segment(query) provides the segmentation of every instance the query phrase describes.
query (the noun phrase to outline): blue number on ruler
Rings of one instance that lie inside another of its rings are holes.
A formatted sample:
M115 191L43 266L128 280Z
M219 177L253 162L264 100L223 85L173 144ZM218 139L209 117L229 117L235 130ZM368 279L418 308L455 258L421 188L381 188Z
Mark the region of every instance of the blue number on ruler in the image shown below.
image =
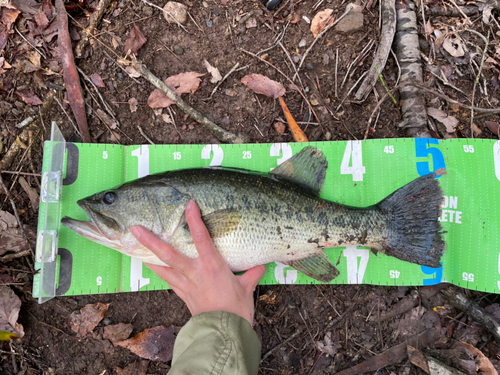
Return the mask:
M441 263L440 262L441 266L440 268L433 268L425 266L421 266L421 269L424 274L429 275L434 275L435 273L435 277L428 279L423 279L423 285L426 286L438 284L442 281L443 271L442 261Z
M437 139L417 138L415 140L416 153L416 157L427 157L430 155L432 156L433 168L432 172L430 170L428 161L416 163L417 171L419 174L421 176L429 174L441 168L446 168L443 154L440 150L434 147L431 147L432 143L438 145L439 141ZM442 176L437 176L438 178Z

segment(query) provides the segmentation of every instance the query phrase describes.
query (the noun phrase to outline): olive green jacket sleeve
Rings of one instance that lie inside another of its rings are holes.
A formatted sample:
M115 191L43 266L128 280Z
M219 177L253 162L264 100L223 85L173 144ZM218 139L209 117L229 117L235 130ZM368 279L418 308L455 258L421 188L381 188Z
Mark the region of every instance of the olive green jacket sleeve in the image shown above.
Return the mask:
M255 332L248 321L232 313L218 311L214 312L203 313L191 318L188 322L180 331L175 342L171 369L168 375L193 374L222 375L230 374L235 375L252 375L257 374L261 355L261 344Z

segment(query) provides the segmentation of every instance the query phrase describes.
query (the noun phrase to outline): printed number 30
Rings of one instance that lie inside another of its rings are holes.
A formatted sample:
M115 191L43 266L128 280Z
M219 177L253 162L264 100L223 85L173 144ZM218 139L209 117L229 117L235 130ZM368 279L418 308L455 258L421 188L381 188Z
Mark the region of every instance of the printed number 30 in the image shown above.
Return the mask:
M434 147L431 147L432 144L439 145L439 141L435 139L415 138L416 157L427 157L430 155L432 156L433 172L430 171L429 163L428 161L416 163L417 171L420 176L426 175L432 173L441 168L446 168L443 154L440 150ZM441 176L437 176L438 179Z

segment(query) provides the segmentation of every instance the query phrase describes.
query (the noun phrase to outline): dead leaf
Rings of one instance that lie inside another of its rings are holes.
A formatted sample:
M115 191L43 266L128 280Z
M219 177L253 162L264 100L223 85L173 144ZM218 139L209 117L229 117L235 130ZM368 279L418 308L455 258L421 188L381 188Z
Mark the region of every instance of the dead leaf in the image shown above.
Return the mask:
M433 33L434 31L434 29L431 24L430 20L428 20L425 26L425 33L429 35Z
M129 36L126 41L125 44L124 51L126 55L130 49L132 54L137 54L138 50L145 44L147 40L146 38L137 26L134 26L131 30Z
M330 331L326 333L323 341L318 341L317 344L318 349L323 353L327 354L327 356L334 357L337 352L338 349L342 346L338 344L334 345L331 337L331 333Z
M125 69L126 73L132 78L137 78L141 76L141 74L136 70L130 66L127 66Z
M35 21L40 30L42 30L46 29L49 24L49 21L45 13L40 8L35 15Z
M13 290L6 286L0 286L0 331L5 331L9 332L16 333L18 337L22 338L24 335L24 330L22 325L17 322L19 311L21 307L21 301L14 292Z
M465 53L463 45L461 41L458 37L456 37L453 35L447 35L444 39L442 46L451 56L456 57L461 57L465 55Z
M30 105L40 105L44 103L31 91L26 91L22 92L16 92L17 97L26 103Z
M491 132L496 135L500 137L500 125L498 122L486 121L485 122L485 123L488 127Z
M149 363L149 361L143 360L136 362L128 365L126 368L122 369L118 367L115 367L115 372L116 370L117 375L146 375Z
M90 77L92 82L97 86L103 88L105 87L105 85L102 79L98 73L95 73Z
M171 360L172 358L173 349L175 338L174 334L177 328L173 326L167 328L163 326L158 326L150 329L147 329L128 340L118 342L115 344L125 348L142 358L158 361L166 362Z
M84 336L95 328L103 318L109 307L110 303L106 304L100 303L99 302L94 304L88 304L78 311L73 312L68 319L67 323L73 331L77 333L76 337L80 338Z
M14 24L18 16L21 12L19 10L15 9L10 9L2 7L1 9L0 7L1 13L0 22L4 25L7 32L11 31L12 24Z
M456 130L457 125L458 127L459 121L453 116L449 115L446 113L438 109L432 107L428 107L427 110L428 115L432 117L436 120L444 124L448 133L454 133Z
M19 229L13 228L8 228L0 231L0 256L8 252L12 252L15 253L21 251L30 249L29 245L24 237L20 232Z
M39 195L36 189L30 186L24 177L20 176L18 180L20 184L23 189L27 194L30 200L33 209L38 210L39 204Z
M205 59L204 58L203 63L207 70L212 76L212 77L210 80L211 83L216 83L223 79L218 69L214 67Z
M169 123L174 124L174 123L169 114L165 113L166 114L162 114L161 116L164 122L168 124Z
M39 69L41 68L41 60L40 62L41 57L40 54L35 51L30 51L26 53L26 56L33 65Z
M118 41L114 38L112 38L112 44L114 49L116 49L119 45Z
M0 74L2 74L6 72L6 69L10 69L11 67L11 65L7 62L3 56L0 56Z
M291 17L290 23L292 24L296 24L301 18L300 14L298 13L294 13Z
M138 107L138 102L136 98L132 98L128 100L129 106L131 113L133 113L137 111Z
M38 3L34 0L12 0L11 2L14 7L18 9L23 13L27 13L32 15L36 14L36 13L39 8L41 4Z
M315 38L326 28L333 24L335 17L332 17L333 9L325 9L325 10L318 12L314 17L311 23L311 31L314 37Z
M0 211L0 229L5 230L8 228L14 228L18 227L18 223L14 215L13 215L6 211Z
M481 128L480 130L478 126L477 128L477 125L473 123L472 126L472 130L475 136L480 136L478 135L482 134Z
M104 326L103 339L109 340L113 343L119 342L127 339L133 330L133 324L118 323L120 324Z
M199 77L205 75L200 73L194 72L185 72L172 76L168 78L164 81L166 85L178 94L179 96L185 93L194 93L199 87L201 80ZM173 104L174 104L161 90L157 89L153 91L148 99L148 106L152 108L165 108Z
M245 26L247 29L252 28L258 27L257 26L257 22L256 18L252 17L246 21Z
M253 91L258 94L262 94L268 97L271 97L275 99L284 95L286 91L284 87L279 83L270 79L267 77L260 74L251 74L242 78L240 81Z
M282 135L284 132L286 128L286 125L284 123L280 122L276 122L275 124L274 122L274 127L277 134L278 135Z
M460 342L459 344L466 348L469 353L474 359L476 363L476 368L478 373L482 372L483 375L498 375L498 373L493 365L490 361L480 350L473 346L465 342Z

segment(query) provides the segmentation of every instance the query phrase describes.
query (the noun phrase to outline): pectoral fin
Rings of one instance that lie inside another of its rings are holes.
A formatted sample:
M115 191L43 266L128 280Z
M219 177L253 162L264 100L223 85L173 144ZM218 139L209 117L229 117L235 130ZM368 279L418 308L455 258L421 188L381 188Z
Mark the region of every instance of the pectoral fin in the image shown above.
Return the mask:
M322 282L328 283L337 277L340 273L336 267L332 264L326 255L323 251L303 259L291 261L287 263L291 266L310 277Z
M236 229L240 222L242 217L241 212L235 209L223 209L209 214L202 217L203 220L210 234L212 239L223 237L230 233Z

